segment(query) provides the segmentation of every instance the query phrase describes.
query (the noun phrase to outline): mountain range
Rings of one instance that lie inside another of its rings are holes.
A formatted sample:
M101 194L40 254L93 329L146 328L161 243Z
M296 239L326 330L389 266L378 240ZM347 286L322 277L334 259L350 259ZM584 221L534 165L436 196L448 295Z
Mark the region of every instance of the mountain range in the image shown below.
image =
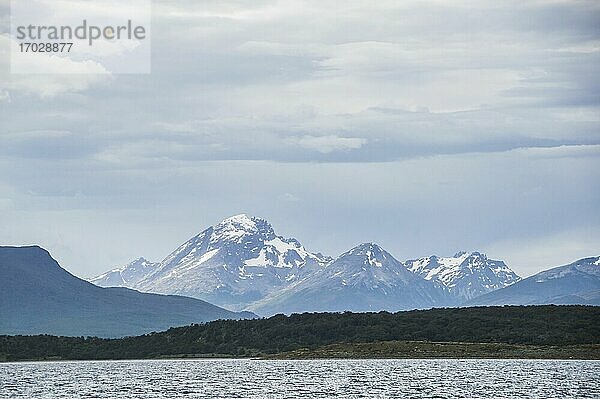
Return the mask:
M171 327L220 319L236 319L285 313L336 311L377 312L442 307L548 304L573 304L600 305L600 257L586 258L521 279L503 261L490 259L480 252L459 252L450 257L430 256L401 262L375 243L363 243L334 258L307 250L298 240L277 235L267 220L239 214L208 228L184 243L159 263L140 258L91 279L95 284L79 279L60 267L47 251L39 247L0 247L0 334L42 334L112 337L142 334Z
M516 305L559 304L576 304L600 306L600 256L595 256L578 260L570 264L546 270L518 282L510 286L475 298L464 304L469 306Z
M197 299L179 296L142 293L126 288L102 288L75 277L59 266L47 251L36 246L28 247L0 247L0 334L45 334L79 336L119 337L165 330L171 327L204 322L219 319L235 319L256 317L250 313L236 313Z
M454 302L450 293L438 282L426 280L412 273L390 254L374 243L364 243L343 254L326 266L280 290L274 292L247 307L260 314L293 313L324 311L344 311L349 310L358 312L387 310L394 312L399 310L424 308L445 306Z
M479 252L459 252L450 257L430 256L401 262L375 243L363 243L335 258L307 250L298 240L277 235L271 225L264 219L241 214L226 219L204 230L181 245L161 262L153 263L141 257L124 267L114 269L90 280L101 286L123 286L146 292L183 295L201 299L232 310L250 310L264 316L273 314L312 311L394 311L420 308L461 306L480 297L516 284L522 279L502 261L491 259Z

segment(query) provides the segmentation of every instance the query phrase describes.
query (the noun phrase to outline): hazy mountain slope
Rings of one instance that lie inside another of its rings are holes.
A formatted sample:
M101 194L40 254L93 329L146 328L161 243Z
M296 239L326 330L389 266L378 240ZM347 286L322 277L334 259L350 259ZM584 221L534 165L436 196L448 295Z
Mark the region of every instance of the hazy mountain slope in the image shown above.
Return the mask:
M334 261L319 271L251 305L249 309L261 315L313 311L379 311L384 310L393 311L449 305L453 301L444 287L434 282L427 281L408 271L401 262L375 244L364 243L341 255Z
M31 247L0 247L0 334L47 334L77 336L82 335L109 337L133 335L163 330L173 326L178 326L218 319L247 317L252 315L234 313L202 301L190 298L140 293L126 288L101 288L72 275L60 267L47 251L37 246Z
M124 266L114 269L88 280L94 284L103 287L132 287L157 269L160 264L156 262L151 262L142 257L140 257Z
M508 304L519 305L542 304L573 304L600 305L600 256L578 260L568 265L558 267L541 272L505 288L478 297L465 304L469 306L478 305L503 305Z
M451 257L443 257L431 256L414 260L409 260L405 262L407 268L425 279L442 283L448 290L462 301L469 300L478 296L510 285L522 279L508 267L503 261L488 259L486 255L478 252L467 253L460 252Z
M203 299L227 308L238 310L276 290L289 285L323 266L331 260L327 257L307 251L297 240L276 235L272 227L266 220L242 214L226 219L215 226L211 226L179 247L162 261L156 270L133 287L142 291L185 295Z

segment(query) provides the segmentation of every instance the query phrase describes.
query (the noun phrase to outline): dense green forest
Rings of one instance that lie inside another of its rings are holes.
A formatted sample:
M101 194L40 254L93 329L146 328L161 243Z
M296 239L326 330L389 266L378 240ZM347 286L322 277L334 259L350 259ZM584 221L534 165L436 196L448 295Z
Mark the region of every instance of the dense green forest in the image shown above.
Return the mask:
M0 360L8 361L32 359L125 359L182 356L230 356L243 357L268 356L305 349L312 350L334 344L350 344L397 341L457 342L470 343L496 343L539 346L600 345L600 307L582 306L549 306L515 306L436 309L393 313L307 313L288 316L278 315L265 319L216 321L204 324L173 328L163 332L118 339L103 339L91 337L59 337L46 335L30 336L0 336Z

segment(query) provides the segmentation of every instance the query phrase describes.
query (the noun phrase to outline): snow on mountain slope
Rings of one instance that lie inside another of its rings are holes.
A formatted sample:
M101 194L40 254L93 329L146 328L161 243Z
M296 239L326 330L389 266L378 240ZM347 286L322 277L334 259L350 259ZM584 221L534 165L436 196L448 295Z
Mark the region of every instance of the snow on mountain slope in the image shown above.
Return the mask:
M595 257L584 258L567 265L540 272L534 276L536 283L545 283L545 282L571 276L579 275L583 274L595 276L600 278L600 256Z
M248 309L265 316L274 314L313 311L379 311L383 310L394 311L447 305L452 299L447 291L439 283L425 280L407 270L404 265L376 244L364 243L339 256L335 261L311 275L250 305Z
M320 268L329 262L330 258L307 251L297 240L276 235L272 227L266 220L241 214L229 218L191 238L163 260L157 268L133 287L143 291L184 295L202 299L232 309L242 309L252 302L262 298L271 292L294 282L312 271Z
M132 287L151 273L158 267L159 263L149 261L142 257L140 257L126 265L119 268L116 268L88 280L94 284L103 287Z
M441 282L453 294L462 300L469 300L478 296L510 285L522 279L512 271L503 261L488 259L486 255L478 252L460 252L451 257L442 257L432 256L404 262L407 267L412 272L428 280Z

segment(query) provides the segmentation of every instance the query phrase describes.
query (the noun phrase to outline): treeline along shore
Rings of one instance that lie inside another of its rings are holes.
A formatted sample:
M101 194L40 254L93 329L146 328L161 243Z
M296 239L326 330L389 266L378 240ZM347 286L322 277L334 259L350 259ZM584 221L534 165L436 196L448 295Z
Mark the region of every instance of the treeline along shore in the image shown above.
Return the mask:
M116 339L104 339L92 337L62 337L46 335L26 336L0 336L0 361L48 360L86 360L221 357L296 358L553 358L600 359L600 307L588 306L546 306L520 306L452 308L410 311L394 313L307 313L288 316L278 315L264 319L215 321L203 324L197 324L139 336Z

